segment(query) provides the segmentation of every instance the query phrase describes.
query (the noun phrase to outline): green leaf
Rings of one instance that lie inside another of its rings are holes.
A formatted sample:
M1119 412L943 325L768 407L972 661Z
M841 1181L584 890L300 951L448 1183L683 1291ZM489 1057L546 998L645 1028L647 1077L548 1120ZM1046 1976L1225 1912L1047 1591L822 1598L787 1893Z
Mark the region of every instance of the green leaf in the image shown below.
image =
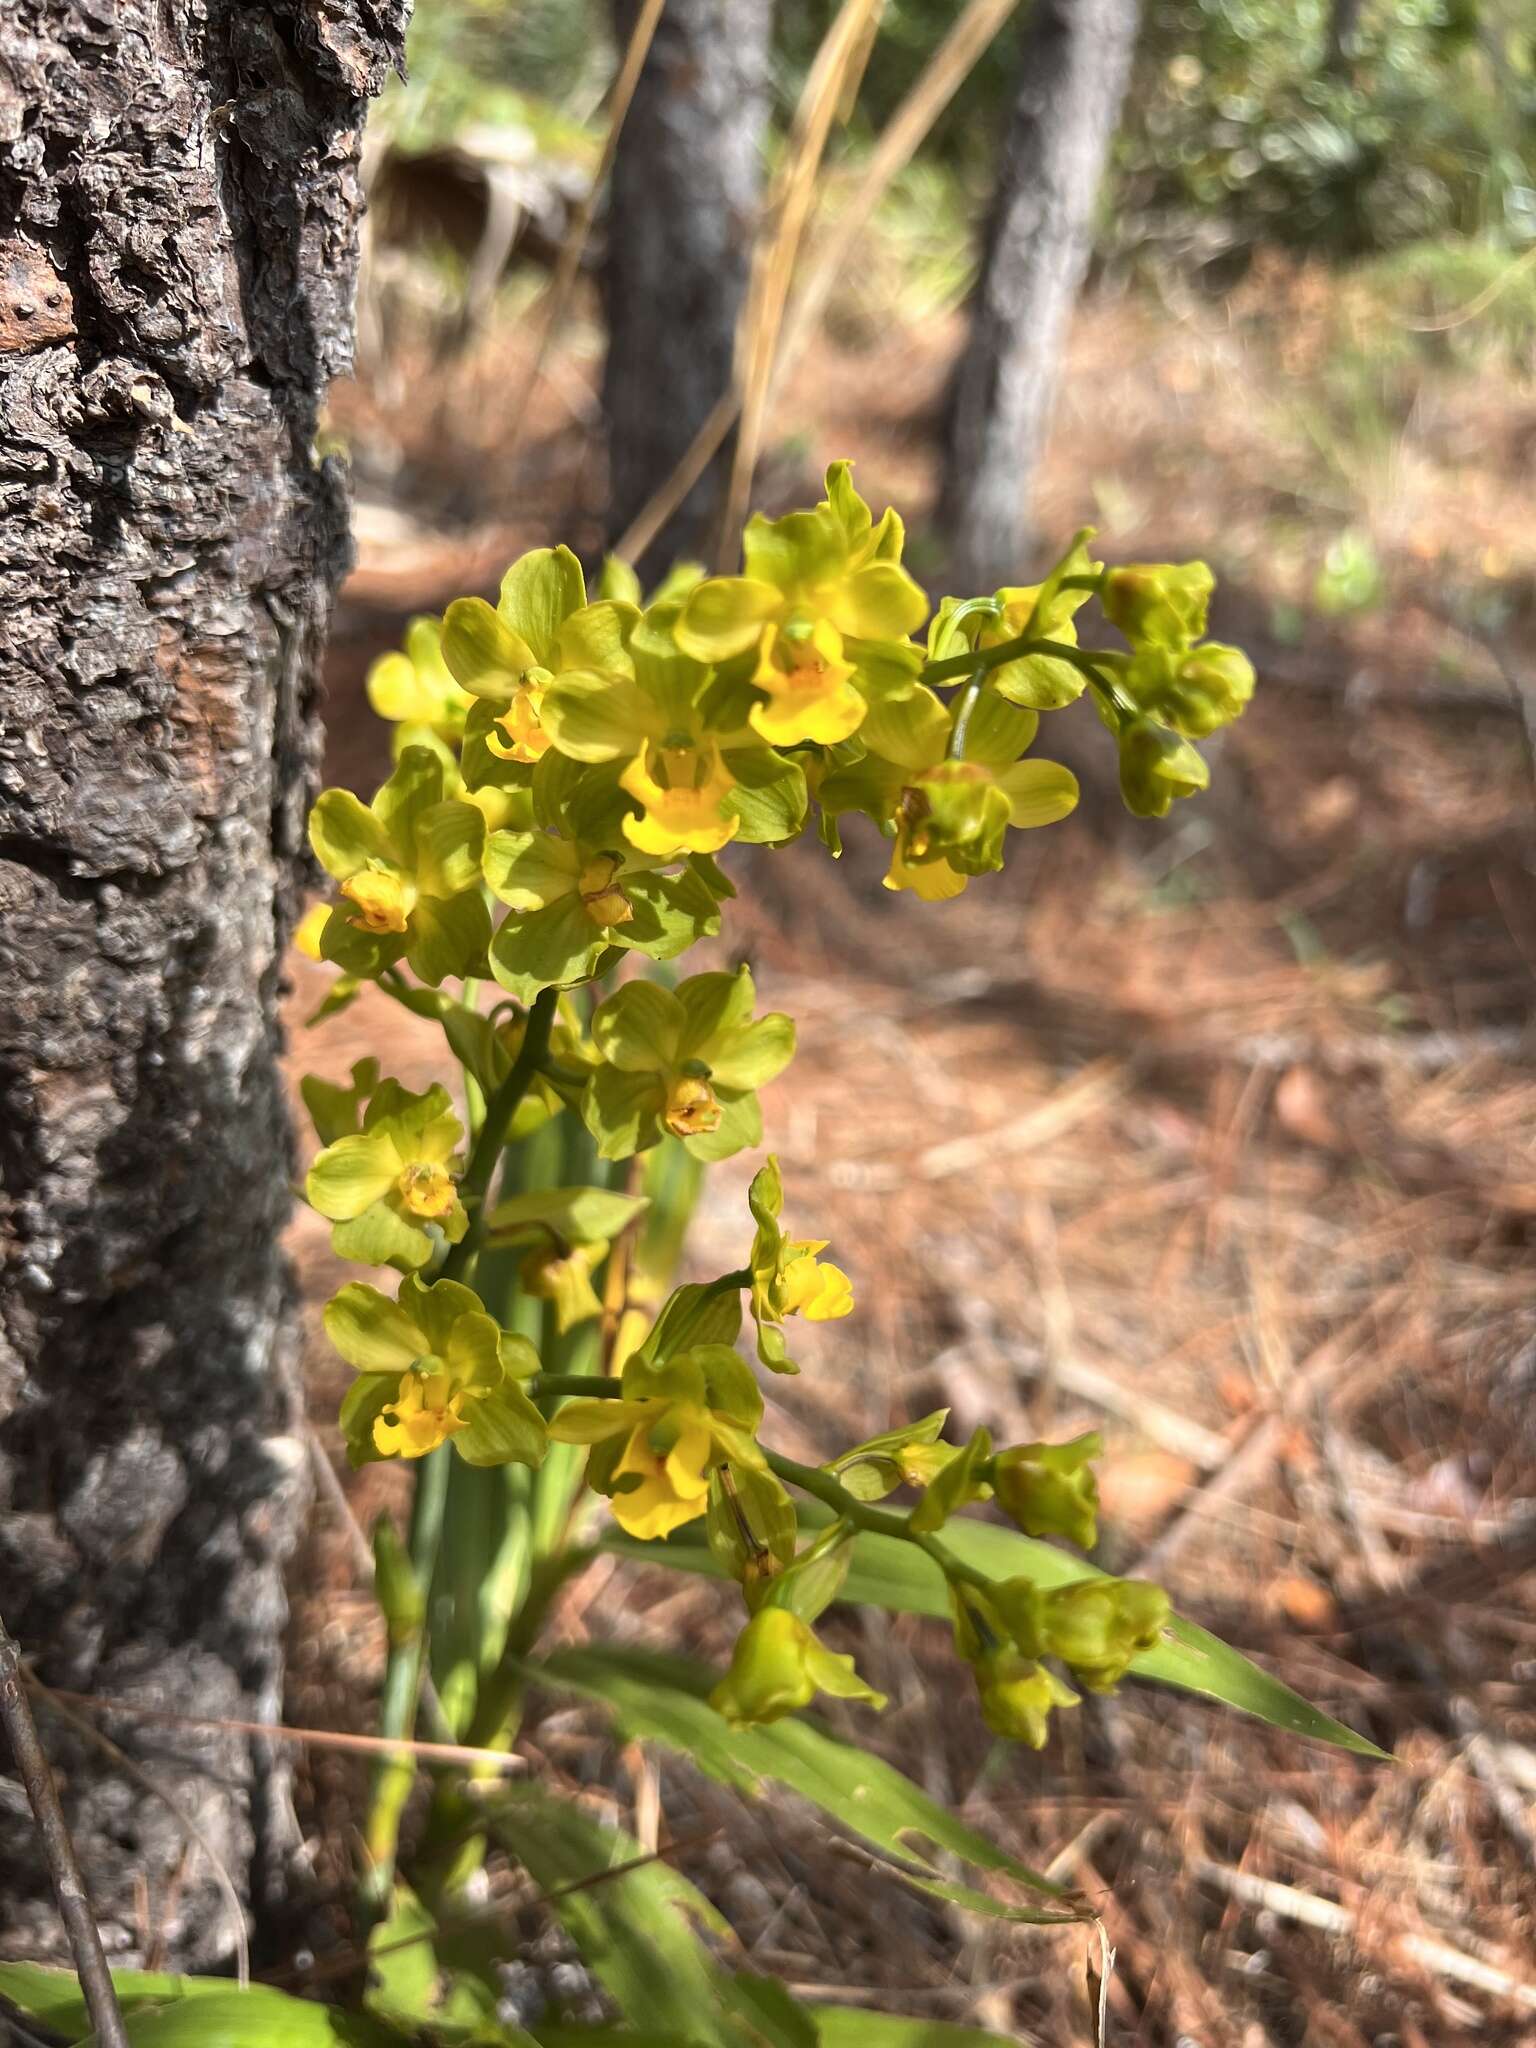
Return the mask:
M894 1860L894 1873L920 1889L993 1917L1038 1922L1041 1908L1009 1905L970 1886L942 1878L936 1858L943 1851L1050 1898L1066 1898L1065 1888L1051 1883L954 1815L885 1761L838 1739L812 1719L794 1715L768 1724L732 1728L707 1702L716 1674L684 1662L637 1651L569 1650L524 1667L531 1679L607 1703L627 1736L657 1742L689 1758L704 1772L749 1797L760 1797L773 1785L795 1792Z
M228 1988L139 2013L126 2026L130 2048L407 2048L412 2036L374 2019L311 2003L258 1985L243 1991Z
M261 1984L241 1991L226 1978L185 1977L114 1970L113 1981L133 2048L407 2048L409 2037L374 2020L301 1999ZM80 2036L90 2023L75 1973L27 1964L0 1964L0 1995L25 2014L90 2048L95 2035Z
M440 2001L441 1973L435 1946L437 1922L408 1887L396 1886L387 1917L373 1928L369 1937L369 1986L364 1996L367 2009L384 2017L419 2022L430 2017Z
M818 2005L801 2007L823 2048L1014 2048L1010 2039L985 2030L955 2023L869 2011L863 2008ZM678 2036L606 2026L592 2028L541 2022L537 2035L542 2048L680 2048ZM737 1985L754 1981L737 1978Z
M818 2026L821 2048L1010 2048L1009 2039L989 2031L960 2024L832 2006L813 2007Z
M1237 1709L1282 1730L1329 1743L1361 1756L1390 1761L1389 1754L1319 1709L1211 1633L1175 1615L1170 1629L1173 1640L1134 1659L1129 1677L1168 1685ZM902 1539L861 1532L856 1541L853 1563L841 1597L843 1601L948 1620L952 1615L944 1575L923 1550ZM1081 1559L1012 1530L970 1518L949 1522L942 1541L963 1562L997 1580L1026 1574L1045 1590L1088 1577L1109 1577ZM699 1531L683 1531L664 1541L638 1544L616 1529L604 1537L602 1548L643 1561L711 1576L723 1575ZM801 1508L801 1524L816 1530L832 1519L829 1510L809 1502Z
M570 1800L554 1797L533 1786L518 1786L487 1802L487 1817L493 1834L526 1868L592 1970L630 2025L642 2031L652 2029L701 2048L747 2048L753 2037L736 2015L738 2000L731 1980L714 1962L689 1921L722 1936L730 1932L718 1914L685 1878L661 1861L620 1872L615 1867L639 1859L639 1847L629 1836L602 1826ZM763 2038L791 2043L778 2029Z

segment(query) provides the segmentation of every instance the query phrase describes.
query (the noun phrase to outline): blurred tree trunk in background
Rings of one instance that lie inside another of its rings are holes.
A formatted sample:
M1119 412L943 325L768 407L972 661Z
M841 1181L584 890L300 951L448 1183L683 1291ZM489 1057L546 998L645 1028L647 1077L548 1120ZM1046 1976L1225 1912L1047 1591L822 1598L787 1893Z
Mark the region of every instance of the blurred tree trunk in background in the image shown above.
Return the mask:
M1326 69L1338 75L1346 72L1353 54L1362 8L1362 0L1331 0L1326 58Z
M767 114L771 0L667 0L619 142L611 180L603 277L608 347L602 394L609 438L610 540L616 540L674 470L731 380L736 323L745 291L761 187L761 150ZM730 439L638 565L648 582L678 557L707 549L729 473ZM614 0L615 31L622 50L633 29L640 0Z
M276 1068L280 963L301 887L305 813L318 767L317 662L348 544L345 488L312 447L325 382L348 366L359 198L356 161L364 104L399 57L407 0L329 0L324 9L228 0L8 0L0 41L0 483L6 542L0 589L0 1603L44 1682L203 1717L278 1718L285 1605L281 1572L305 1501L292 1292L276 1239L289 1208L290 1136ZM110 1955L126 1963L158 1939L172 1967L205 1965L231 1952L230 1920L207 1866L164 1805L46 1712L42 1723ZM287 1777L262 1743L115 1722L111 1732L199 1822L237 1882L258 1895L282 1842ZM0 1801L0 1955L58 1952L58 1922L23 1800L12 1785Z
M968 333L950 385L947 408L939 532L950 551L951 587L985 592L1006 583L1026 581L1033 538L1029 496L1050 420L1060 355L1090 254L1094 207L1129 74L1138 21L1138 0L1033 0L1020 35L1020 87L1002 154L978 282L970 303Z

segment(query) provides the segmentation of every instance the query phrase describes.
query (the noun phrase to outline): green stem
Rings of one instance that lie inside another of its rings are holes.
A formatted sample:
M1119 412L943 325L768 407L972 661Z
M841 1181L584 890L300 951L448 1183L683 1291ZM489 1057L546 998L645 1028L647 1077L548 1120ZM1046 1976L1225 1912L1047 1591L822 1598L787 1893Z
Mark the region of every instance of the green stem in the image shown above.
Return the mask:
M946 758L961 760L970 722L986 682L987 668L978 665L956 703L950 737L946 750Z
M505 1143L508 1126L547 1054L558 998L556 989L542 990L529 1013L523 1043L506 1077L491 1097L459 1188L470 1214L469 1228L459 1243L451 1247L437 1278L461 1279L480 1247L486 1225L485 1197Z
M437 1277L459 1280L471 1265L484 1237L488 1188L503 1150L506 1130L547 1052L558 994L552 989L540 993L529 1014L523 1043L505 1079L491 1097L460 1185L471 1218L464 1237L451 1247ZM403 1751L383 1762L375 1774L364 1832L369 1861L362 1888L363 1911L370 1923L383 1915L393 1882L402 1814L414 1776L414 1760ZM432 1591L441 1543L453 1453L446 1443L430 1454L418 1469L409 1538L411 1560L431 1613ZM407 1640L391 1645L381 1697L380 1733L391 1740L410 1736L413 1731L429 1630L424 1628Z
M362 1905L369 1924L383 1917L393 1883L401 1818L415 1774L414 1758L405 1750L381 1761L374 1772L364 1832L368 1861L362 1882ZM418 1469L409 1532L409 1549L414 1571L429 1596L442 1531L452 1453L446 1443L428 1456ZM379 1733L387 1739L409 1738L414 1730L428 1631L423 1625L402 1641L391 1643L380 1702Z
M991 1583L985 1575L962 1563L933 1534L913 1530L908 1518L859 1500L825 1469L807 1466L763 1447L768 1466L784 1483L796 1486L833 1509L839 1518L866 1532L916 1544L928 1554L948 1579L963 1581L985 1589Z
M919 679L927 685L971 676L1031 655L1045 655L1064 661L1093 677L1100 674L1106 656L1088 652L1070 644L1035 637L1027 633L1012 640L927 663Z
M962 1581L986 1589L992 1583L986 1575L964 1564L932 1534L913 1530L908 1517L862 1502L823 1468L807 1466L762 1446L768 1467L784 1482L823 1502L841 1519L861 1530L917 1545L931 1557L948 1579ZM546 1398L623 1398L618 1381L541 1373L527 1383L531 1395Z

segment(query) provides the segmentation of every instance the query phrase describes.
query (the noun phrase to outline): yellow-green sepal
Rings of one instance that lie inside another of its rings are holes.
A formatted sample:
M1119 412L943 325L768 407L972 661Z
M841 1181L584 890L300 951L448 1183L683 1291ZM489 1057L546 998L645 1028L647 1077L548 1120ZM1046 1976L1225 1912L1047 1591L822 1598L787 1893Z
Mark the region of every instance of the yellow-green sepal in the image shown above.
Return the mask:
M991 1438L988 1430L983 1427L976 1430L965 1446L949 1459L929 1482L910 1518L910 1526L915 1532L930 1533L937 1531L951 1515L964 1506L988 1498L992 1490L990 1482Z

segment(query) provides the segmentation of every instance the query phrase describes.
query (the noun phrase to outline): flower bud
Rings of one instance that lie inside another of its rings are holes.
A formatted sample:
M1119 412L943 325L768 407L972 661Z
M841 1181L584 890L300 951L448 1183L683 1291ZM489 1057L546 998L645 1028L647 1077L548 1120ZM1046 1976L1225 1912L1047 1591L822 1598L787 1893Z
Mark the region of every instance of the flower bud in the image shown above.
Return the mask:
M1151 641L1173 647L1186 647L1204 633L1214 578L1209 566L1200 560L1183 564L1139 564L1113 569L1102 579L1101 602L1105 615L1133 644Z
M1175 799L1190 797L1209 786L1209 769L1200 754L1187 740L1148 717L1134 719L1123 728L1119 740L1120 778L1123 800L1134 816L1159 817L1166 815Z
M1083 1580L1053 1590L1045 1599L1044 1630L1048 1652L1070 1666L1088 1690L1111 1692L1137 1655L1155 1646L1172 1610L1165 1591L1146 1582L1107 1579Z
M535 1298L551 1301L555 1306L557 1330L562 1334L576 1324L601 1314L602 1305L592 1284L592 1271L607 1253L607 1242L602 1240L568 1247L549 1244L537 1245L520 1264L519 1277L523 1292Z
M1067 1684L1043 1665L1008 1647L983 1653L974 1666L983 1718L991 1732L1004 1738L1018 1740L1037 1750L1047 1742L1050 1709L1075 1705L1078 1697Z
M1179 666L1177 684L1161 716L1180 733L1193 738L1203 737L1238 718L1252 697L1256 675L1249 657L1236 647L1209 641L1189 651Z
M1089 1461L1102 1453L1102 1437L1093 1430L1061 1445L1035 1443L1013 1447L999 1454L994 1462L993 1487L999 1507L1029 1536L1059 1535L1083 1549L1091 1549L1096 1539L1097 1482Z
M1124 686L1142 714L1186 737L1203 738L1241 715L1251 697L1255 680L1252 664L1239 649L1210 641L1183 653L1153 643L1140 648L1123 673Z
M852 1657L829 1652L804 1621L784 1607L767 1604L756 1611L738 1639L727 1675L709 1696L716 1711L735 1725L773 1721L808 1705L819 1690L838 1697L862 1700L880 1709L886 1700L859 1679Z

